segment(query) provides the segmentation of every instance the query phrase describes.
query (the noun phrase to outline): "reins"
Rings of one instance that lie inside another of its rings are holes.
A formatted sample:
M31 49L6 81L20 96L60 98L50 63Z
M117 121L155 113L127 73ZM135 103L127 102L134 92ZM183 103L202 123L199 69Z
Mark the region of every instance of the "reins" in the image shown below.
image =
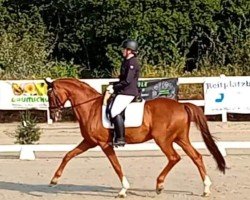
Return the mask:
M77 107L77 106L85 104L95 100L99 98L101 96L98 96L96 97L86 101L72 106L73 107Z
M62 104L60 100L56 94L56 93L52 88L52 92L53 92L56 99L56 104L58 105L51 107L50 105L49 109L59 109L59 110L64 108L64 104ZM95 97L86 101L73 105L71 105L72 108L75 107L88 103L95 100L101 96L96 96L98 97Z

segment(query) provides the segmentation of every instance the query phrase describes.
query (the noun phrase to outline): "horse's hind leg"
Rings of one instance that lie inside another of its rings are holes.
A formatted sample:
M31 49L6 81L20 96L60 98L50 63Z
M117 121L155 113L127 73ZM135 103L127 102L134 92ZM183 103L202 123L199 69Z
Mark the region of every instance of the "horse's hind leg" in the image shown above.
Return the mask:
M165 178L169 172L174 166L175 165L179 162L181 158L177 152L174 149L172 145L174 143L170 142L166 142L168 143L160 142L162 143L157 143L160 147L163 152L167 157L169 161L165 168L164 168L160 174L157 179L156 189L156 193L158 194L162 193L161 192L164 188L164 182Z
M89 143L84 140L79 144L79 145L72 150L67 153L64 157L59 167L56 171L50 183L52 185L56 185L58 183L58 179L60 178L65 167L68 162L74 157L86 151L90 148L94 147L95 145L94 146L89 144Z
M106 144L100 144L101 147L103 151L106 155L111 163L115 171L119 177L120 180L122 184L122 188L120 192L118 193L118 197L124 198L125 196L126 198L126 192L130 187L129 182L128 182L126 177L123 174L121 166L118 160L114 150L110 145L105 143Z
M176 141L177 144L180 145L185 152L192 160L194 162L198 169L204 184L204 191L203 195L205 196L209 196L211 192L210 191L211 181L208 175L207 174L204 163L202 157L202 155L193 147L188 139L184 139Z

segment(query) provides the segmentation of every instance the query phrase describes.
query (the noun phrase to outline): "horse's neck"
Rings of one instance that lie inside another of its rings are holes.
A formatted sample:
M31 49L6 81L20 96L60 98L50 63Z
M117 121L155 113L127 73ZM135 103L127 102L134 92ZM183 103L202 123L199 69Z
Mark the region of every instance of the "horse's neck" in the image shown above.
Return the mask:
M70 88L67 90L69 94L69 101L71 102L72 106L75 105L84 104L101 96L102 95L93 89L93 88L85 86L86 87L78 87Z
M79 106L73 107L73 111L79 124L81 129L88 130L88 131L83 131L81 132L84 138L86 136L84 135L89 133L89 125L92 123L87 123L90 119L94 120L94 118L98 117L100 112L101 112L102 98L103 100L102 96L100 96L86 103Z
M98 98L102 99L102 95L90 87L82 87L84 88L78 87L74 87L76 88L72 88L68 89L69 95L69 100L70 102L76 117L80 124L84 125L84 121L86 121L91 113L91 110L96 103L99 102Z

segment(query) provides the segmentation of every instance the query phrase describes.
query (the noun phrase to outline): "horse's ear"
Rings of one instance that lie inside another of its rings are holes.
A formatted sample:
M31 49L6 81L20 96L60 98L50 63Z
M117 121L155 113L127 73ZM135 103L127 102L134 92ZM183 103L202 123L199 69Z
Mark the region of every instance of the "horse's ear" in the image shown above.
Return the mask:
M48 86L48 88L52 88L53 86L53 80L50 78L48 77L44 79L45 82Z

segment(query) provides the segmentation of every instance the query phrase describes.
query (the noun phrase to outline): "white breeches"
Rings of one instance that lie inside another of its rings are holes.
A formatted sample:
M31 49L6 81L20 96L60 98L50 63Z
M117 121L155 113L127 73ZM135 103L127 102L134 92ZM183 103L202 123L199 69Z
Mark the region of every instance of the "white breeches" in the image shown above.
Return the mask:
M135 97L134 96L126 95L118 94L120 95L117 95L112 106L111 111L111 117L113 118L119 114L132 102Z

